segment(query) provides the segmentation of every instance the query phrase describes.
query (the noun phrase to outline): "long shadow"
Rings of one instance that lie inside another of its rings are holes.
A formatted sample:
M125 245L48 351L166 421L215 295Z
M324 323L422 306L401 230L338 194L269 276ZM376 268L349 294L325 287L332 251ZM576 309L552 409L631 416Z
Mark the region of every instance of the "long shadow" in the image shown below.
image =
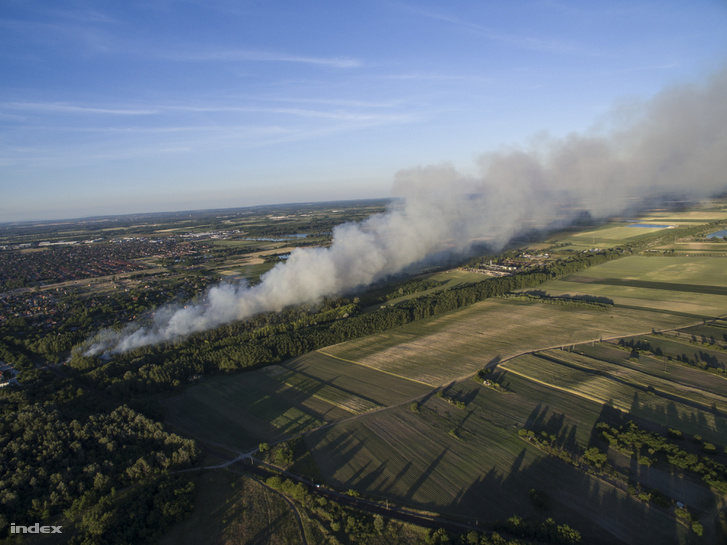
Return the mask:
M686 398L660 390L658 391L651 386L646 386L624 379L615 376L608 372L594 369L590 369L558 358L541 353L536 353L535 356L576 370L591 375L600 376L629 387L639 391L655 394L664 399L682 404L698 410L705 410L709 413L709 405L704 403ZM723 416L725 415L720 411L716 414Z
M532 447L524 447L506 472L500 474L493 468L475 482L460 495L451 510L488 523L503 522L513 514L517 514L536 525L551 517L561 524L568 524L583 534L583 542L598 545L629 544L658 542L667 545L676 545L679 541L675 519L669 515L633 498L625 492L554 457L540 454L529 466L524 463L527 453ZM534 506L529 493L532 488L545 493L549 499L549 506L545 508ZM496 529L507 531L507 524L495 524Z
M448 453L449 449L445 448L429 465L414 482L403 496L409 500L413 500L413 497L416 492L430 477L443 458Z
M398 481L403 478L413 465L411 461L408 461L392 480L385 490L385 494L388 494L391 489L396 483Z

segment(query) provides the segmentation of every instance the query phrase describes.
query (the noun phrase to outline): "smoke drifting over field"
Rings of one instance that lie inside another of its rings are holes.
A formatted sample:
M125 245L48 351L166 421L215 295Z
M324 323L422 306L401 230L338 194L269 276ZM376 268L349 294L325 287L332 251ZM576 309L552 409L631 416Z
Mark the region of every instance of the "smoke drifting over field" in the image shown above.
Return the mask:
M685 86L669 89L637 109L640 115L628 128L615 129L609 134L571 135L563 139L542 139L535 149L488 153L479 158L480 176L463 176L448 164L414 168L397 172L393 188L401 200L386 213L373 216L361 223L341 225L334 230L334 243L328 248L295 249L288 260L268 272L257 286L224 284L211 288L200 302L158 310L150 327L129 327L121 332L102 332L89 342L88 354L113 353L170 340L264 312L279 310L290 305L315 302L326 296L339 294L404 270L408 266L441 251L466 253L477 239L498 248L523 230L567 223L586 210L596 219L622 212L645 198L683 194L696 199L727 188L727 69L713 76L704 87Z

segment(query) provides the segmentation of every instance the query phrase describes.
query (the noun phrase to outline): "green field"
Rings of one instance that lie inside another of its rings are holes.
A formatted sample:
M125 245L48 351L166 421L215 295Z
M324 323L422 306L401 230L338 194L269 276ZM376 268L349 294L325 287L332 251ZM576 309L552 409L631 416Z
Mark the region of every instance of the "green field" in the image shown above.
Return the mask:
M543 284L540 289L551 296L570 295L588 295L608 298L618 306L647 309L698 320L727 315L727 258L719 257L660 257L632 256L602 264L575 275Z

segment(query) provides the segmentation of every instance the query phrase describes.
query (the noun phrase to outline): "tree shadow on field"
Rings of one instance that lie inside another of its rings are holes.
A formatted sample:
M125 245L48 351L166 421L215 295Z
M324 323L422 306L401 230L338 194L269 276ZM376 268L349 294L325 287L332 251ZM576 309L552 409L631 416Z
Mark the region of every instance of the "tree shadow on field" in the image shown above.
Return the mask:
M429 465L426 470L422 471L421 475L416 479L404 494L404 497L408 500L413 501L413 497L419 489L431 476L441 461L449 451L449 449L445 448L440 453Z
M676 545L680 542L676 521L673 517L630 496L626 492L555 457L546 455L534 446L524 444L523 450L515 457L508 471L500 472L495 465L459 495L450 508L451 514L457 514L504 529L503 522L515 514L536 525L551 517L559 524L567 524L583 534L583 543L602 545L642 543L661 543L665 545ZM536 505L530 492L534 489L547 498L546 506Z
M525 428L536 433L545 433L549 436L554 444L567 448L571 451L575 451L578 447L577 442L577 425L574 424L570 426L566 425L566 415L560 412L550 411L550 407L546 405L538 404L529 415L525 423Z
M499 354L486 363L485 368L490 368L495 367L500 363L502 359L500 355Z
M721 411L704 410L681 401L677 402L669 400L665 405L662 400L667 400L670 398L659 392L658 396L654 394L634 392L627 419L653 423L662 428L675 428L691 435L700 435L716 443L724 443L723 435L727 427L727 420ZM708 414L713 422L708 420Z

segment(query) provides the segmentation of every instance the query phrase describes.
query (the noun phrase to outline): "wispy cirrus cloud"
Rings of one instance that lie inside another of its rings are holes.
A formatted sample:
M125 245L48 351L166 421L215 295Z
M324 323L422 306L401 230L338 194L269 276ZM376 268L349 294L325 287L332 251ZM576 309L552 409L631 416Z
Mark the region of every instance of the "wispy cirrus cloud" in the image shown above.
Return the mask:
M246 61L269 62L282 62L308 64L327 66L337 68L354 68L361 67L363 63L358 59L347 57L325 57L305 56L275 52L242 49L228 50L202 52L197 52L184 55L172 55L167 58L182 61Z
M581 44L577 44L555 39L549 39L533 35L517 34L499 31L493 28L439 12L432 11L406 5L407 10L422 17L440 21L473 32L493 41L523 49L564 54L591 55L600 55L601 53L585 47Z
M14 102L6 102L0 103L0 108L18 111L30 111L54 113L88 114L127 115L131 116L138 115L149 115L158 113L157 109L137 109L115 108L106 108L82 106L59 102L27 102L18 101Z

